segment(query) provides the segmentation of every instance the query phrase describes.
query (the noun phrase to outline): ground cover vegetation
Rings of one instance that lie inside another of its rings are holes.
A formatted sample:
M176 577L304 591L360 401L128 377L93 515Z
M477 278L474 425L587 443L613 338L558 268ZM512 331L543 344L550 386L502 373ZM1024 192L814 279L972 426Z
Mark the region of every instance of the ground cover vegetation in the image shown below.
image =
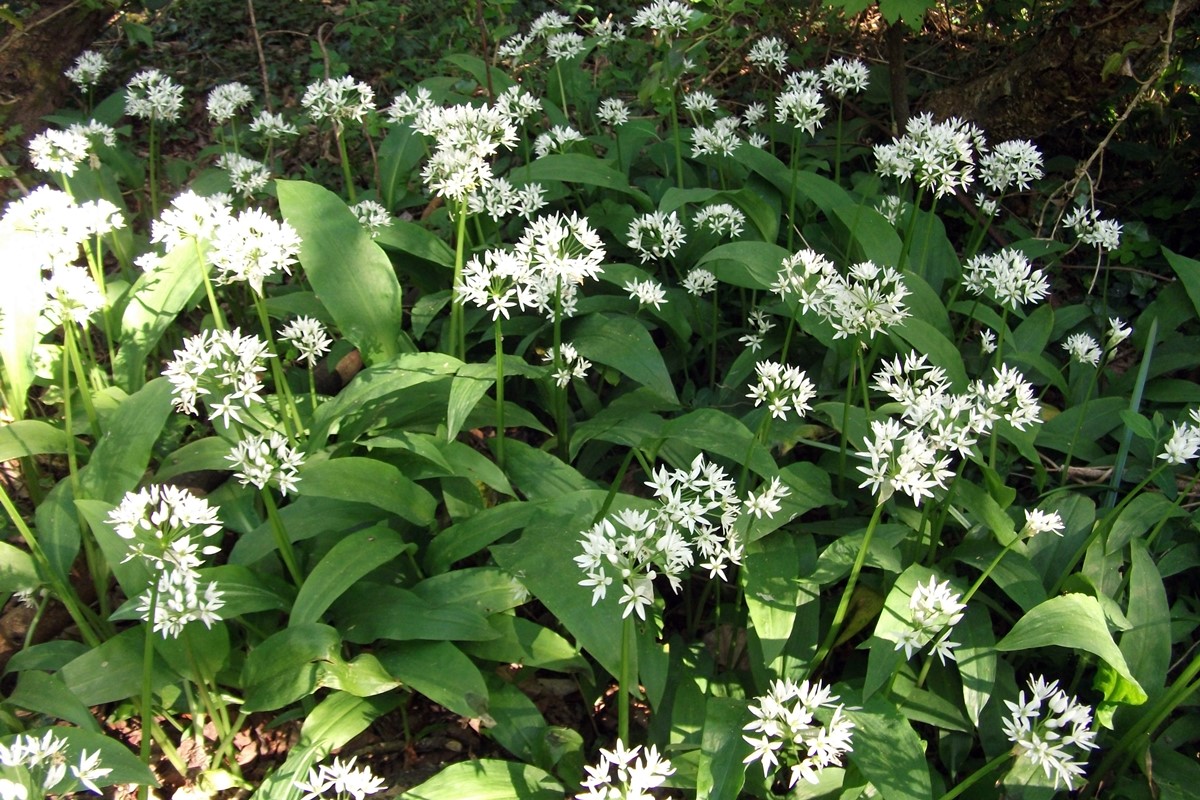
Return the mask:
M1071 134L1032 118L1063 151L920 109L945 78L920 65L913 46L933 40L985 61L1093 8L1088 3L1024 4L653 2L600 7L473 2L451 17L440 6L362 1L334 6L257 0L123 10L109 35L66 67L73 98L12 153L0 226L0 363L6 540L0 543L0 589L6 594L0 798L84 793L275 798L888 798L1191 797L1200 778L1196 569L1200 262L1191 257L1193 38L1187 3L1128 4L1160 27L1103 58L1103 78L1129 73ZM201 21L218 12L237 41Z

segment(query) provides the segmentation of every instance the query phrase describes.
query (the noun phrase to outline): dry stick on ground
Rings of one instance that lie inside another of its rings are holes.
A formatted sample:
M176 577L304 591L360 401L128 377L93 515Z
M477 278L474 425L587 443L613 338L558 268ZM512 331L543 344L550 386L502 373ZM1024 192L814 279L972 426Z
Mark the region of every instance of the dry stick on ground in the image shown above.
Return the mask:
M273 111L271 103L268 71L262 41L257 26L254 0L247 0L248 13L253 37L258 57L263 90L264 105L268 112Z
M1138 90L1104 137L1091 154L1075 171L1075 175L1047 198L1038 221L1038 232L1044 229L1045 215L1051 207L1059 207L1050 236L1056 232L1067 209L1068 199L1073 196L1080 183L1086 178L1094 188L1095 183L1090 178L1091 167L1102 158L1113 138L1136 108L1142 103L1171 65L1175 26L1179 8L1180 0L1174 0L1168 15L1166 32L1162 38L1163 48L1158 67L1145 81L1140 82Z

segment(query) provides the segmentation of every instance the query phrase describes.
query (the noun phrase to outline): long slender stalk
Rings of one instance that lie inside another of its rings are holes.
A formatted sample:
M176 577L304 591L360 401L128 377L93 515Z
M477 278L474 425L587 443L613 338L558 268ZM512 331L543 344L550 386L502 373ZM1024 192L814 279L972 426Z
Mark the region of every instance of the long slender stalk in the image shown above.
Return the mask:
M880 521L884 502L878 502L869 522L861 544L857 554L827 635L821 644L809 670L810 677L817 672L830 652L840 632L847 613L852 595L855 588L875 531Z
M197 262L205 289L207 298L216 328L223 331L229 329L216 298L208 267L205 261L204 254L198 238L192 237L197 256Z
M909 217L902 245L902 249L897 264L897 270L902 272L907 262L909 252L911 248L918 214L923 197L924 191L924 187L918 186Z
M618 739L627 744L630 740L630 724L631 704L636 691L636 677L634 667L634 655L636 651L636 632L632 615L627 615L622 620L621 658L618 694L619 699L618 718Z
M334 133L339 152L340 157L344 183L348 201L352 204L356 202L356 193L347 149L344 138L344 131L341 125L335 124Z
M140 757L143 763L149 768L152 753L151 746L155 738L151 733L153 721L153 691L152 682L154 657L153 636L153 626L159 597L157 580L152 577L151 582L147 619L144 625L143 672L140 702L141 732ZM147 786L143 786L138 794L144 800L148 800L149 794Z
M502 470L506 464L505 452L504 395L503 337L499 317L494 324L496 359L496 385L495 389L496 403L496 460Z
M293 546L272 496L269 487L263 487L260 491L267 514L269 523L282 559L295 585L299 588L304 583L304 576L299 566Z
M280 404L280 417L286 434L291 442L295 443L303 427L295 401L282 368L279 352L264 301L252 288L250 294L272 356L269 360L275 386L275 391Z
M993 759L941 796L938 800L952 800L960 795L976 783L997 769L1013 757L1012 752L1006 752Z
M461 283L465 252L467 212L467 203L465 198L459 205L456 223L456 239L455 262L452 287L458 287ZM460 360L465 360L465 347L464 310L461 303L451 302L450 329L450 340L451 354Z

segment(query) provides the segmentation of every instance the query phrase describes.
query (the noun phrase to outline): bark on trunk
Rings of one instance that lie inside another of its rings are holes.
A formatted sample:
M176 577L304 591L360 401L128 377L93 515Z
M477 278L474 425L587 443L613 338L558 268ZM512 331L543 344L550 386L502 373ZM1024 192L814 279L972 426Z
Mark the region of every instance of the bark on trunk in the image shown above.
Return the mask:
M84 49L94 42L112 18L112 9L96 9L68 0L44 0L35 14L25 21L21 31L6 27L0 42L0 128L21 125L26 136L44 128L41 118L61 107L69 96L70 85L62 73Z
M1106 59L1132 42L1143 46L1129 55L1134 76L1145 79L1160 55L1160 42L1167 25L1167 13L1148 14L1142 2L1075 4L1028 51L1013 58L1001 68L965 83L933 92L918 105L939 120L954 115L977 123L994 139L1035 138L1055 131L1100 108L1119 88L1119 77L1101 78ZM1180 3L1176 26L1195 8L1198 0L1184 0Z

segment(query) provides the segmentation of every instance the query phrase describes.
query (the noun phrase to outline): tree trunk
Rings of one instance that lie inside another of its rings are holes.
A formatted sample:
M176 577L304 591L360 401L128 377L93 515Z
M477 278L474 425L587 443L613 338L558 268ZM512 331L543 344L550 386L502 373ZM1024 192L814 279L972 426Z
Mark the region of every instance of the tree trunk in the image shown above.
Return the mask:
M23 27L18 30L6 26L0 45L0 127L21 126L26 137L44 127L41 118L61 107L69 96L70 86L62 72L72 65L75 58L95 40L114 16L111 8L91 8L86 4L64 0L43 0L35 13L23 22Z
M1100 108L1119 91L1119 79L1116 74L1102 80L1105 62L1112 54L1123 52L1128 44L1138 45L1128 53L1133 76L1145 80L1161 55L1161 40L1167 27L1167 13L1148 14L1142 2L1120 3L1077 3L1059 17L1028 51L1015 56L999 69L959 85L935 91L918 104L920 109L931 112L937 120L956 115L980 125L992 139L1035 138L1055 131ZM1176 26L1197 6L1197 0L1180 1Z

